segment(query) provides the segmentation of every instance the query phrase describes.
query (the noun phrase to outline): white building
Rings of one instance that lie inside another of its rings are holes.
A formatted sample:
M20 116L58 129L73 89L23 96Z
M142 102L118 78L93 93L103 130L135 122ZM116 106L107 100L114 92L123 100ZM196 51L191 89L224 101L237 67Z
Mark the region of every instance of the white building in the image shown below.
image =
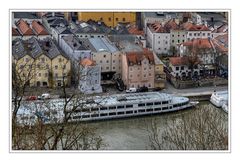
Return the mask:
M156 23L152 24L148 24L147 27L147 38L148 46L157 54L169 54L170 46L170 33L166 31L164 27L159 23Z
M59 43L59 45L64 52L73 60L73 59L78 61L85 58L91 58L91 50L84 45L83 46L83 41L77 38L76 36L70 35L65 36L63 35L60 40Z
M81 68L80 73L79 88L81 92L87 94L100 93L102 92L101 81L101 67L98 65L93 61L89 59L84 59L80 61Z

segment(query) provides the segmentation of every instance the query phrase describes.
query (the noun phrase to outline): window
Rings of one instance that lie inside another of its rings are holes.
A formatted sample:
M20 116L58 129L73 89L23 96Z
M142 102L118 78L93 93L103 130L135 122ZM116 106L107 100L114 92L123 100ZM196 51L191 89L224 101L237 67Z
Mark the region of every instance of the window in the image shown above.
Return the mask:
M111 17L109 17L108 20L111 21Z
M116 21L118 21L118 18L116 18Z
M181 66L181 70L184 70L184 66Z
M48 73L45 73L45 77L48 77Z
M189 33L189 36L192 36L192 33Z
M43 59L42 57L41 60L44 64L45 60L44 57Z
M180 37L180 35L177 36Z
M98 80L95 80L95 84L99 83L98 82Z
M146 68L143 69L146 70Z
M126 105L126 108L132 108L134 106L132 105Z
M141 109L137 112L145 112L145 109Z
M120 115L124 114L124 112L117 112L118 115Z
M165 44L168 44L168 41L166 41Z
M104 114L100 114L100 116L107 116L109 114L105 113Z
M153 111L153 109L147 109L147 112Z
M180 70L179 69L179 67L176 67L176 71Z
M144 77L146 77L146 74L144 74Z
M106 60L106 63L109 63L109 60Z
M130 78L132 78L132 75L130 75Z
M104 59L106 56L107 55L103 55Z
M107 71L109 68L110 67L106 67Z
M111 106L110 108L109 106L109 110L115 110L117 108L115 106Z
M123 18L122 21L125 21L127 19Z
M55 69L58 69L58 65L55 65Z
M107 110L107 107L101 107L100 110Z
M172 40L172 43L174 43L174 40Z
M148 87L151 88L151 84L150 83Z
M196 36L196 33L194 33L194 36Z
M29 60L29 58L25 58L25 62L28 62Z
M168 101L163 101L162 104L168 104Z
M113 63L115 63L115 60L113 60Z
M174 35L171 36L174 37Z
M63 60L60 58L57 60L60 62Z
M158 111L162 110L160 109L162 108L156 108L153 110Z
M205 36L205 33L203 33L203 36Z
M145 105L149 106L153 105L153 103L148 103Z
M200 36L200 33L198 33L198 36Z
M134 88L134 85L130 86L133 88Z
M133 111L126 111L126 114L133 114Z
M39 73L39 77L41 77L41 73Z
M63 69L66 69L66 65L63 65Z
M130 72L131 71L134 69L130 68Z
M139 107L144 107L145 105L143 102L142 104L138 104Z
M122 106L117 106L118 109L121 109L125 107L121 105Z
M112 112L110 113L108 114L112 116L117 114L115 113L117 112Z
M158 41L158 44L160 44L160 41Z
M24 66L22 65L20 65L20 69L23 69Z
M115 69L115 67L112 68Z
M149 73L149 76L151 76L151 73Z
M161 105L161 102L155 102L154 105Z
M180 43L180 40L178 40L178 43Z
M210 36L210 33L208 33L208 36Z

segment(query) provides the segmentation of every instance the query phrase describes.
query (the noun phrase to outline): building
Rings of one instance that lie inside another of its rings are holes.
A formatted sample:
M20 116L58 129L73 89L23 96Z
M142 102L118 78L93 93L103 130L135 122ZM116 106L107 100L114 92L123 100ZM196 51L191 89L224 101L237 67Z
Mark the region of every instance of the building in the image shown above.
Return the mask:
M170 32L166 30L166 28L162 25L159 23L155 23L151 24L148 24L147 27L147 43L148 47L150 47L156 54L167 55L170 53Z
M72 34L72 33L69 29L69 28L62 24L61 25L53 27L51 27L52 37L57 43L59 45L60 45L60 41L63 36L73 35Z
M143 87L154 88L155 84L154 83L155 74L154 59L153 53L149 51L146 50L142 52L127 52L122 55L122 79L127 89L132 88L138 88Z
M21 34L18 32L17 28L12 27L12 41L18 38L21 38Z
M101 72L102 76L101 80L103 81L106 80L110 80L112 79L114 75L120 75L121 73L121 53L118 49L109 39L105 38L90 38L88 39L82 39L83 43L87 48L91 50L91 59L96 62L97 65L101 66Z
M188 56L183 56L185 57L170 57L169 60L169 66L171 74L174 78L182 79L191 78L193 77L191 76L196 76L196 77L200 75L200 66L199 64L193 65L191 70L190 61Z
M163 62L159 59L155 53L153 53L155 66L155 73L154 84L154 88L161 89L165 88L166 80L166 75L164 71L164 66Z
M210 38L211 36L211 31L207 26L203 25L198 25L188 22L185 23L181 25L183 26L181 26L186 32L186 41L189 41L194 39L205 38Z
M48 37L52 37L50 35L41 23L42 22L34 20L29 23L26 21L22 19L20 19L16 22L15 26L18 28L14 28L13 26L13 33L11 34L16 34L13 36L20 35L22 39L26 40L32 38L30 37L34 37L38 39L44 39Z
M168 21L171 19L174 19L177 24L179 24L179 20L178 15L180 13L172 12L142 12L142 16L141 17L142 19L143 29L145 32L146 34L147 28L147 24L160 23L162 24L160 25L163 25Z
M42 23L42 20L40 16L37 16L39 15L35 12L12 12L12 20L13 20L12 24L14 24L21 19L25 21L30 24L33 22L31 21L37 21L41 23Z
M134 12L79 12L78 15L78 19L79 21L83 21L87 22L89 20L99 21L104 23L108 26L112 28L112 27L116 27L118 23L135 23L136 21L136 13Z
M91 58L91 50L84 45L82 40L81 40L77 37L73 35L65 35L61 36L59 44L60 47L71 60L77 60L77 61L81 60L85 58Z
M228 13L226 12L219 13L215 12L194 12L196 13L192 13L192 20L195 24L200 25L208 25L212 24L212 23L217 21L226 22L226 18L224 13Z
M20 69L21 71L20 75L24 80L24 78L28 79L28 86L45 87L55 87L63 85L63 77L65 77L65 85L69 85L70 81L69 77L69 73L71 70L71 65L69 59L62 53L58 49L51 39L47 38L43 40L38 40L34 37L27 40L16 39L13 43L12 49L12 53L15 65L16 65L16 69Z
M101 81L101 67L98 65L93 61L87 58L86 58L80 61L80 73L79 88L81 92L87 94L100 93L102 92Z

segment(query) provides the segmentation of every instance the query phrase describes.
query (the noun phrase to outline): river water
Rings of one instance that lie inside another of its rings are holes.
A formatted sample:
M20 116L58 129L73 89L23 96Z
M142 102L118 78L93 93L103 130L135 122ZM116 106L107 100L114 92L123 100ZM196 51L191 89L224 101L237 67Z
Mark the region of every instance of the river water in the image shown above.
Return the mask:
M97 128L96 133L102 137L104 142L106 146L101 149L108 150L146 150L151 149L149 143L149 133L147 130L153 121L156 121L158 129L164 128L169 120L180 118L182 116L191 116L196 109L203 108L207 108L211 109L216 113L223 114L227 117L228 114L221 109L215 107L208 102L201 102L197 108L187 109L189 110L184 110L176 112L161 114L157 115L140 117L124 119L111 120L107 121L99 121L88 124ZM229 120L225 120L226 126L228 121Z

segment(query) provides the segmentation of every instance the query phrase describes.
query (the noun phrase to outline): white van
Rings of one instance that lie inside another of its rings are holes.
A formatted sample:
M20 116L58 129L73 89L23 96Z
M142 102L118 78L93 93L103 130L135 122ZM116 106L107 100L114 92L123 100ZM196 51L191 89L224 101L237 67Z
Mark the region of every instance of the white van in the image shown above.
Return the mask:
M50 94L46 93L45 93L41 95L41 98L44 99L50 99Z
M135 88L129 88L129 89L125 91L128 93L132 93L137 92L137 89Z

